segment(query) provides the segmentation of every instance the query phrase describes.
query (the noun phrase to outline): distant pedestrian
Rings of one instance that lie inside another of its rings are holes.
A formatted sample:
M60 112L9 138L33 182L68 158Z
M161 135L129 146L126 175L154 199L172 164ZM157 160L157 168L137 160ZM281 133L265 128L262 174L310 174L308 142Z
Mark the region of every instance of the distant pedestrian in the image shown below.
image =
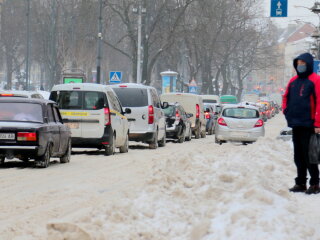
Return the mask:
M320 133L320 78L317 74L313 73L313 59L312 55L308 53L304 53L299 56L293 61L293 65L297 73L297 75L290 79L283 97L283 112L286 118L289 127L291 127L293 131L294 160L297 170L297 176L295 179L295 184L292 188L288 189L293 192L304 192L307 194L316 194L320 192L319 185L319 170L317 164L310 164L308 151L310 138L313 133ZM307 190L307 170L310 176L309 187Z

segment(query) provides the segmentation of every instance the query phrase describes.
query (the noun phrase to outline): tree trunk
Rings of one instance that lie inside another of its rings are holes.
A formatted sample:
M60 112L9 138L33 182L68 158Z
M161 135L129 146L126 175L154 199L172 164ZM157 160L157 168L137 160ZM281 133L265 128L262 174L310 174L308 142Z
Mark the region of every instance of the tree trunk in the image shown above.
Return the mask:
M10 54L6 54L6 71L7 75L6 73L7 81L6 88L9 90L13 89L12 88L12 80L13 64L13 60Z
M221 75L221 70L220 67L216 73L214 83L215 89L214 93L217 95L220 95L219 83L220 73Z
M243 88L243 80L241 76L241 70L239 67L237 70L237 76L239 87L237 95L237 98L240 99L242 94Z
M223 89L222 87L221 95L226 95L229 87L229 82L227 76L227 71L225 66L222 66L221 69L221 73L223 81Z

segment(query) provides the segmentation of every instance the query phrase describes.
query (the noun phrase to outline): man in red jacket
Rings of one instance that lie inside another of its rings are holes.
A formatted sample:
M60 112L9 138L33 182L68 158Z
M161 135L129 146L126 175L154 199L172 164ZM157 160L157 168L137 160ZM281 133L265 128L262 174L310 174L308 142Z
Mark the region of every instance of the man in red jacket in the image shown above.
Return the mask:
M292 188L288 189L293 192L304 192L308 194L316 194L320 192L319 183L319 170L317 164L310 164L308 153L309 144L311 135L315 132L320 134L320 78L317 74L313 73L313 59L312 55L308 53L304 53L297 57L293 62L294 68L296 69L297 75L290 79L283 97L283 102L282 107L289 127L291 127L293 131L294 161L297 168L297 176L295 179L295 184ZM307 170L310 175L309 188L306 187L307 179Z

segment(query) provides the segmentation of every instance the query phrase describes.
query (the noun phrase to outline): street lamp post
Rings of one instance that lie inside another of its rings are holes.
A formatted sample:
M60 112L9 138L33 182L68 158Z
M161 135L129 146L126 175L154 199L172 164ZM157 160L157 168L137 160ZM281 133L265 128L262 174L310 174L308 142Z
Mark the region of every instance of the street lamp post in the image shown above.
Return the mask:
M99 0L99 12L98 29L98 36L97 59L97 63L96 80L99 85L101 81L101 50L102 32L102 0Z
M141 53L142 31L142 14L146 12L146 9L142 7L141 1L139 1L139 5L138 8L134 8L133 11L133 12L138 14L138 31L137 48L137 74L136 72L137 79L137 83L141 83L142 82L141 69Z
M25 70L26 80L26 90L29 90L29 62L30 44L30 0L27 0L27 15L26 13L27 19L27 32L26 55L26 66Z

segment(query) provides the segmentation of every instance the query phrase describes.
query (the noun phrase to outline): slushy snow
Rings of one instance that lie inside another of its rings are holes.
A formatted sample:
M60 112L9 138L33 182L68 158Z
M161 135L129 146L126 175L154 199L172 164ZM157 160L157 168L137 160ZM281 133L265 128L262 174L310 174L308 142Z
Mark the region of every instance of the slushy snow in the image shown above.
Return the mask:
M240 144L230 143L219 145L214 143L214 136L181 144L171 142L164 148L149 150L132 142L129 154L120 154L110 157L105 157L90 151L72 155L70 165L54 165L45 170L29 169L19 172L19 168L2 168L1 172L9 171L24 174L42 171L42 176L51 175L49 179L37 179L42 183L57 180L57 186L52 184L32 190L42 198L36 198L31 194L17 192L7 200L25 197L26 205L16 206L18 200L14 200L11 206L9 225L3 215L0 224L0 239L9 239L90 240L122 240L126 239L185 240L264 239L281 240L320 239L320 212L319 203L320 195L307 195L303 193L290 193L287 189L294 184L295 170L292 153L292 143L275 139L279 132L286 124L281 113L266 123L266 136L255 143L245 146ZM43 206L39 214L36 206L30 205L32 199ZM12 179L11 185L22 184L18 181ZM25 220L24 213L29 218L30 226ZM65 185L61 185L63 176L66 177ZM14 210L21 207L30 209L26 210ZM56 178L53 174L58 173Z

